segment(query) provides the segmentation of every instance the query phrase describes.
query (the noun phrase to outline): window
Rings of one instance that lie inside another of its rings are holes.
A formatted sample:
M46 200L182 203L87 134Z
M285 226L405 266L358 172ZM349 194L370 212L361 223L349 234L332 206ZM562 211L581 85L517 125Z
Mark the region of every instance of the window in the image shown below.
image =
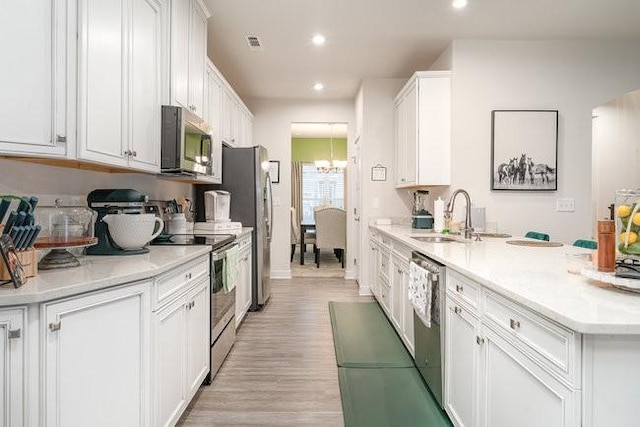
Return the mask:
M302 167L302 223L314 223L314 210L315 206L328 205L344 209L344 170L340 170L336 172L322 173L318 171L313 163L304 163Z

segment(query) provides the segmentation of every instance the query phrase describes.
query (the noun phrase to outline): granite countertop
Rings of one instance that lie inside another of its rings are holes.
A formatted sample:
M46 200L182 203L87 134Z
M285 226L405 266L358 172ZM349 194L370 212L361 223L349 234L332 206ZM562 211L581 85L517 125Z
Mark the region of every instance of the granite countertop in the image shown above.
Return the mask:
M88 256L81 259L81 266L73 268L39 271L37 276L29 278L21 288L15 289L11 283L0 286L0 307L22 304L38 303L106 288L153 277L210 252L212 247L203 245L201 246L149 246L150 252L146 254L123 256Z
M567 271L566 253L589 253L589 250L566 245L559 247L529 247L509 245L505 241L522 238L484 238L479 242L457 238L462 242L442 243L427 243L414 240L411 236L430 234L406 226L378 225L373 228L438 261L450 268L480 283L486 287L519 303L577 332L592 334L640 334L640 294L617 289L611 285L576 274L572 274Z

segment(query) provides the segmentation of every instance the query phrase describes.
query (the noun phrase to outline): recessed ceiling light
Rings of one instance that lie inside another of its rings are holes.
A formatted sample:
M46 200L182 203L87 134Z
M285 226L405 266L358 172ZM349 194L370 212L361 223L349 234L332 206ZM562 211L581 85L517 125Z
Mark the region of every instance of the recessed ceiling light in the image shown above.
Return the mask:
M324 44L326 40L325 36L324 36L320 34L317 34L313 36L312 41L314 44L319 46Z
M322 91L324 89L324 85L321 83L315 83L313 87L314 90L317 91Z
M465 7L467 4L468 3L467 0L453 0L452 5L453 7L457 9L461 9Z

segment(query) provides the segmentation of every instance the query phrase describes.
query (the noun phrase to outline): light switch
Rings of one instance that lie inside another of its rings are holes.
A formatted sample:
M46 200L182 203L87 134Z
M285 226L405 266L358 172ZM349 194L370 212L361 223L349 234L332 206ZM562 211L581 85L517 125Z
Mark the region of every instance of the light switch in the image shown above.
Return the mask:
M556 204L556 211L561 212L574 212L575 210L575 199L573 198L558 198Z

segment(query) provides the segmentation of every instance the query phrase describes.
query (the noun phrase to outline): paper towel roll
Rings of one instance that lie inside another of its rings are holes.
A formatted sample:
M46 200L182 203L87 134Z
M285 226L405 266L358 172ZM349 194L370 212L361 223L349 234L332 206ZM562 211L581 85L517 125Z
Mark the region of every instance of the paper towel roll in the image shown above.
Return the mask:
M439 196L438 199L434 201L434 232L442 232L444 228L444 202Z

